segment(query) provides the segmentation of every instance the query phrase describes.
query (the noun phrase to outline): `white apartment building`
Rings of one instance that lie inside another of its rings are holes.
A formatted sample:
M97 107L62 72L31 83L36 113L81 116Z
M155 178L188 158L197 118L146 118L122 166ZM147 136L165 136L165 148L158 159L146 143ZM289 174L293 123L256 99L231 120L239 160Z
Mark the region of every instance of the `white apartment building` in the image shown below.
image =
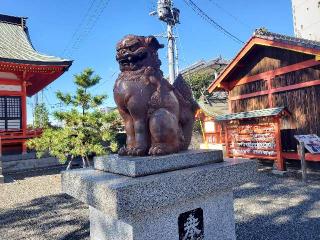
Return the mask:
M320 0L292 0L293 21L294 25L294 32L296 37L304 38L311 40L320 41Z

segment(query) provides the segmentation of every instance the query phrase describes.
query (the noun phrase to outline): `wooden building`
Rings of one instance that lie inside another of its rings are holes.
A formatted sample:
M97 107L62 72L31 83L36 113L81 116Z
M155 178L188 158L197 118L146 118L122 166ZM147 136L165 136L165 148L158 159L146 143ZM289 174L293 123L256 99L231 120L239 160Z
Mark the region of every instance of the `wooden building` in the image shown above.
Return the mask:
M30 40L28 29L26 25L26 18L9 16L0 14L0 154L16 151L17 153L26 152L26 148L25 143L27 139L37 136L42 132L38 129L27 129L27 97L33 96L52 82L65 72L71 66L72 61L42 54L37 52L34 48Z
M285 114L273 119L281 125L279 125L281 135L279 135L279 148L277 153L278 169L282 170L286 167L281 163L284 159L299 159L296 150L296 142L294 139L294 134L315 134L320 135L320 47L320 42L313 41L272 33L261 29L256 31L251 38L231 62L212 84L209 86L208 91L212 92L218 89L224 89L229 92L228 107L229 113L233 114L241 112L244 117L247 112L258 110L269 109L272 113L272 109L277 108L286 109ZM320 157L316 155L307 154L306 159L312 161L319 161ZM243 123L238 124L251 125L257 124L256 117L252 117L250 122L248 119ZM229 126L232 119L225 119L222 124L225 126ZM239 142L235 142L236 146L240 149ZM258 159L262 156L251 156ZM255 141L249 140L255 146ZM226 141L230 141L226 137Z
M227 101L227 95L226 91L216 91L208 95L206 89L207 85L207 81L211 82L212 80L216 78L221 71L228 65L229 61L225 60L221 56L207 61L201 60L195 63L180 71L180 73L185 79L189 80L196 75L201 76L202 74L204 83L203 84L203 94L198 101L201 108L196 114L196 119L200 121L201 125L202 133L202 142L198 136L194 136L197 142L201 141L200 148L209 148L213 149L217 143L221 143L216 141L218 139L216 126L214 122L214 117L220 114L227 113L228 108Z
M226 91L219 91L211 93L210 96L202 96L198 102L200 108L196 114L196 119L200 121L203 141L200 145L200 149L221 149L222 138L220 132L220 126L216 124L215 120L216 116L228 113L228 107L227 102L228 96ZM219 144L219 146L216 145Z

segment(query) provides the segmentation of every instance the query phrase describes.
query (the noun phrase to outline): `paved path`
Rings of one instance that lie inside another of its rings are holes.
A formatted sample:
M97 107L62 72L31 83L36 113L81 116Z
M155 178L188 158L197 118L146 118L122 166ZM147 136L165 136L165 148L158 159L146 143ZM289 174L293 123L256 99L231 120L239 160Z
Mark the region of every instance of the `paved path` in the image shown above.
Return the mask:
M320 175L314 175L311 182L307 185L302 184L296 177L279 177L261 170L258 180L244 185L235 192L236 231L238 240L280 240L307 240L320 239ZM60 193L60 177L58 169L44 172L37 172L16 176L12 174L11 182L0 186L0 240L6 240L81 240L89 240L88 208L79 202L65 195Z

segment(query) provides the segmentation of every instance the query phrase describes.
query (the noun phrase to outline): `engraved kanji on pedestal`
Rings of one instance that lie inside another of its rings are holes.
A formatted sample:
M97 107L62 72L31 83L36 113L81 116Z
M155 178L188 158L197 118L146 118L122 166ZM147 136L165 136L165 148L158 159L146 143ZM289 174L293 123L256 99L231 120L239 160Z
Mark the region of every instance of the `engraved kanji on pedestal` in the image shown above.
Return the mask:
M204 231L203 214L203 210L200 208L199 208L180 214L180 215L178 219L179 235L179 240L200 240L204 239Z

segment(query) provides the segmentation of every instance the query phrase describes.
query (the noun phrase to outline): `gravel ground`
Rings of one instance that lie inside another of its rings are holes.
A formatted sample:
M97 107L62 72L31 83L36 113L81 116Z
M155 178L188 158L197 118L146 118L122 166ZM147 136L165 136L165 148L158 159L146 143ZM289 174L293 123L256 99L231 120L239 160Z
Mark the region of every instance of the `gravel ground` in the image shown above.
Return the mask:
M296 174L288 174L292 176L276 176L266 171L261 171L258 179L254 182L245 184L235 191L235 206L236 228L237 239L246 240L313 240L320 239L320 176L318 173L310 174L308 183L304 185Z
M280 240L307 240L320 239L320 174L312 174L310 181L306 186L293 173L288 176L278 176L271 174L265 167L260 170L259 177L256 181L245 184L235 191L236 234L238 240ZM57 240L89 240L89 232L88 209L85 205L60 192L60 181L59 168L48 171L34 172L26 174L12 175L6 178L9 183L0 186L0 240L6 240Z
M5 180L10 182L0 186L0 193L5 193L0 195L0 240L78 240L82 239L89 240L89 232L88 207L74 199L64 194L60 193L61 188L60 169L54 169L38 172L34 172L16 175L11 175Z

